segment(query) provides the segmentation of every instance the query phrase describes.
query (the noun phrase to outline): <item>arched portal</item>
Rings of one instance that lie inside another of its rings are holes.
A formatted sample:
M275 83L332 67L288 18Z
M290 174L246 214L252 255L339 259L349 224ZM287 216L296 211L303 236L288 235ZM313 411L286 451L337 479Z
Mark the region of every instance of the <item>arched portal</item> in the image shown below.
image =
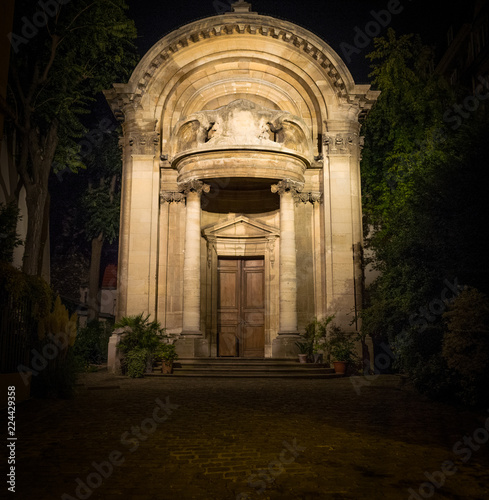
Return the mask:
M232 12L193 22L164 37L144 56L127 84L117 84L105 94L115 114L123 120L124 163L118 286L118 316L148 312L179 338L176 346L182 356L240 356L289 357L293 355L298 334L312 318L335 313L338 321L346 326L361 302L362 269L358 250L362 247L359 118L372 106L378 94L365 85L356 85L343 61L321 38L290 22L256 14L246 2L239 1Z

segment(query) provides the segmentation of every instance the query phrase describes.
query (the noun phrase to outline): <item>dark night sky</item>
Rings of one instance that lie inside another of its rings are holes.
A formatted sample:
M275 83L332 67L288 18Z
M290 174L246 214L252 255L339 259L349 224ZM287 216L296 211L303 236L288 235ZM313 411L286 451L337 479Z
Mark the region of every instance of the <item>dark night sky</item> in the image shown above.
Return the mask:
M386 10L390 0L253 0L252 11L281 18L291 21L308 29L325 40L343 57L340 44L344 42L353 44L355 26L363 30L368 22L373 20L370 11ZM170 2L159 0L127 0L130 7L130 16L135 20L139 36L138 46L142 55L163 36L180 26L201 18L217 15L213 0L174 0ZM442 45L451 19L461 19L453 13L463 8L469 3L459 1L451 2L435 0L399 0L399 6L396 10L402 8L401 13L393 15L389 26L394 28L398 34L405 33L421 33L424 43ZM374 47L371 42L360 54L353 54L348 65L357 84L368 82L369 65L364 56ZM228 5L231 0L219 0L218 6ZM382 29L381 35L386 34L387 26Z

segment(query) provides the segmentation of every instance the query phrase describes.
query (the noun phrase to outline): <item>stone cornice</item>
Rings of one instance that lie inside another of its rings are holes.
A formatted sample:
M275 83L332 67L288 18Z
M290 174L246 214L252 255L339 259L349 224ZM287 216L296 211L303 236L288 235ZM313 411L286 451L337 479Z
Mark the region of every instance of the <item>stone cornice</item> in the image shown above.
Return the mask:
M300 50L320 65L331 81L340 101L353 104L362 110L370 109L377 97L378 93L371 91L367 85L354 85L353 81L346 81L341 73L351 77L344 63L333 50L328 55L325 42L306 30L291 23L270 17L252 14L227 13L226 15L218 16L195 22L174 31L168 38L167 45L153 57L150 52L156 52L155 47L146 54L148 61L140 61L144 64L142 68L136 68L134 76L139 73L140 77L137 82L133 81L126 85L116 84L114 89L104 92L115 114L120 116L125 106L139 107L142 97L146 92L149 84L158 68L179 51L203 40L239 34L243 34L275 38Z

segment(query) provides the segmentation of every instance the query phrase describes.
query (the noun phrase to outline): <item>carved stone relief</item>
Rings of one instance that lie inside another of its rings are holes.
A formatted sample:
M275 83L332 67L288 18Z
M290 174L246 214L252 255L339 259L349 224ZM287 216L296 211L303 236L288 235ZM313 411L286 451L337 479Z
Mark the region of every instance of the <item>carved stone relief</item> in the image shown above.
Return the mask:
M268 109L244 99L238 99L225 106L214 110L195 113L180 121L176 126L173 133L171 144L171 157L183 152L198 149L209 149L233 146L252 146L290 149L301 153L307 156L311 156L312 146L307 126L303 120L287 112Z

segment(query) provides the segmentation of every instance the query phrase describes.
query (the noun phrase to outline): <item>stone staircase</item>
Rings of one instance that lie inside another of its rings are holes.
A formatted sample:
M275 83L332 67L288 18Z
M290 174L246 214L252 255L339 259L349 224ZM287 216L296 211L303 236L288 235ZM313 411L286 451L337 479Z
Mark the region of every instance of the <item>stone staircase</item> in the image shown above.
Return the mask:
M316 364L310 363L302 364L297 361L288 359L222 358L180 358L174 365L173 375L162 375L160 363L155 366L152 373L145 376L162 377L211 377L234 378L302 378L307 379L334 378L343 376L334 373L334 369L325 364Z

